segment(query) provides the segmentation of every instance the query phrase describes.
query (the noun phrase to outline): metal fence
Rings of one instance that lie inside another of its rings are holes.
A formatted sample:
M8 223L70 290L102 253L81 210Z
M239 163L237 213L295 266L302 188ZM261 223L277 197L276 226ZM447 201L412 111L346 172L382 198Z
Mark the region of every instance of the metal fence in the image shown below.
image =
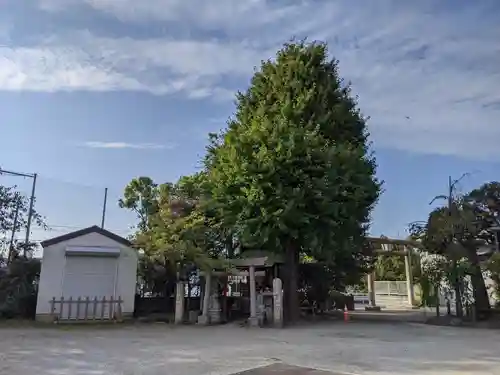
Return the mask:
M400 296L408 296L406 281L375 281L374 286L375 290L374 291L376 295Z
M51 306L51 314L55 321L122 321L122 305L123 301L120 297L116 298L112 297L107 298L105 297L100 298L96 297L92 299L89 297L79 297L74 300L71 296L68 300L63 297L57 300L54 296L50 302Z

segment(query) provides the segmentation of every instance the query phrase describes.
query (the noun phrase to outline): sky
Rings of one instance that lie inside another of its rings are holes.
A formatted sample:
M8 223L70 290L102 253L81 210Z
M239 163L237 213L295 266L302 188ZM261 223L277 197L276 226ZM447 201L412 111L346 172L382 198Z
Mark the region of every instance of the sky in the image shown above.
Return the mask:
M150 176L160 184L197 171L209 132L221 130L234 111L235 92L247 89L251 76L261 60L272 58L281 46L292 38L327 41L331 57L339 60L341 76L350 81L363 115L369 116L370 139L379 164L378 177L384 181L384 192L373 213L371 234L405 238L408 223L426 218L433 196L446 193L448 178L470 173L459 186L464 192L488 181L500 179L500 30L500 2L496 0L406 0L270 0L0 0L0 168L19 172L38 173L36 209L45 216L51 231L33 230L32 239L40 240L101 222L105 187L108 191L105 228L126 236L135 217L116 206L125 184L136 176ZM32 180L0 176L1 185L16 184L29 195Z

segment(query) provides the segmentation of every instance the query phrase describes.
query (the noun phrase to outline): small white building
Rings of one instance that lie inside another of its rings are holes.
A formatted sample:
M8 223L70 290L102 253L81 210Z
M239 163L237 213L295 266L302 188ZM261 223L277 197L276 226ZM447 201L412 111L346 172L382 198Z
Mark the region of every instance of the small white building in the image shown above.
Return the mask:
M86 316L98 315L102 318L105 314L100 310L105 310L104 304L100 304L98 310L90 303L80 302L77 307L75 302L63 305L63 312L60 303L53 308L53 299L67 301L86 300L121 299L121 313L122 317L132 316L134 309L138 258L137 253L128 240L97 226L93 226L57 237L42 242L43 254L36 310L36 320L54 320L54 309L61 316L79 319L84 312Z

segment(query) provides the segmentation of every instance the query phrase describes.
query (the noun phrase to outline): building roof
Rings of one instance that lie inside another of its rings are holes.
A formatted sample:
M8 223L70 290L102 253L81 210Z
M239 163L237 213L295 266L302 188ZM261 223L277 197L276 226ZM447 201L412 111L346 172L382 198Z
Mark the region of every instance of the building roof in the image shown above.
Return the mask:
M79 237L92 233L97 233L108 238L113 240L125 246L132 247L132 243L128 240L111 232L95 225L90 227L79 230L46 240L41 242L41 246L45 248L53 245Z

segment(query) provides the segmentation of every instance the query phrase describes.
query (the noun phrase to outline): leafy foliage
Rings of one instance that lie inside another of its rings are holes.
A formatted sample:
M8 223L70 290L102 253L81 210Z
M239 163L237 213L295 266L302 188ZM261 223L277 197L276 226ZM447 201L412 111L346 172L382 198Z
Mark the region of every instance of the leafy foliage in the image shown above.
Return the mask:
M481 231L478 237L488 245L493 246L498 245L500 241L500 232L491 231L491 227L500 227L500 182L494 182L485 183L477 189L475 189L465 196L465 199L467 203L473 210L476 217L476 221Z
M16 232L27 226L27 218L29 210L29 199L18 191L16 186L11 186L9 187L0 185L0 234L3 234L14 231ZM34 209L32 220L35 224L43 228L46 228L44 218ZM16 214L16 210L18 211L17 222L14 229L14 225Z
M446 295L450 296L454 290L456 281L458 279L461 285L467 285L467 276L470 272L471 266L466 258L459 259L455 263L445 256L437 254L424 253L421 255L422 277L422 301L425 306L436 306L439 302L438 297L439 295L438 290L444 291ZM469 303L471 296L467 293L468 289L464 288L461 294L461 303Z
M36 305L37 288L41 265L39 259L32 259L21 256L16 256L7 267L7 265L0 269L0 317L7 318L19 317L28 318L34 318Z
M471 278L476 309L480 313L487 313L490 307L488 295L485 284L478 254L478 248L487 245L492 247L495 242L494 234L490 227L497 225L499 216L500 198L500 183L492 182L484 185L463 196L455 195L451 197L443 197L451 200L449 207L437 207L430 214L426 223L414 225L411 229L414 236L419 238L427 249L432 253L444 255L448 259L457 264L458 260L465 257L470 265L466 271ZM462 286L458 285L458 279L455 285L455 291L465 290ZM454 273L460 272L457 268Z
M277 54L275 61L265 61L252 79L250 88L237 96L237 110L225 133L213 138L207 159L207 168L212 189L212 198L226 225L235 229L236 234L245 247L287 253L287 269L291 273L285 290L296 290L296 270L299 252L305 252L318 260L354 271L362 267L366 260L365 234L368 226L370 212L380 193L380 184L374 176L376 167L375 159L368 150L365 120L356 108L356 102L350 95L350 90L338 76L337 60L327 61L327 48L325 44L288 43ZM297 311L297 298L289 295L289 310Z
M16 240L17 234L26 228L30 204L29 199L18 191L16 186L9 187L0 185L0 253L6 257L9 249L11 236L14 232L14 246L10 249L12 253L12 257L24 252L25 249L27 253L34 251L35 246L31 243L26 244ZM32 223L37 226L44 229L48 229L43 216L33 209L32 216Z
M393 281L406 281L406 273L404 257L402 255L394 254L395 255L389 254L391 255L379 255L374 263L374 268L376 280ZM418 281L420 277L420 272L421 268L418 259L412 259L412 274L415 282L419 282Z
M184 279L188 277L187 273L195 266L202 269L211 268L221 263L217 260L219 251L221 247L217 231L217 226L213 218L209 216L209 210L206 203L207 192L205 175L201 172L190 176L182 176L176 184L167 183L158 185L151 179L147 177L142 177L132 180L125 189L124 197L120 202L120 206L136 211L139 221L138 229L133 238L135 245L143 251L139 265L139 272L141 277L148 285L148 289L155 294L165 293L169 296L178 277Z
M118 201L120 207L131 210L136 213L139 220L138 226L139 230L147 230L149 217L158 211L158 203L160 192L158 185L149 177L139 177L133 179L125 188L124 193L124 197Z
M500 252L495 252L487 262L486 264L486 268L489 272L491 278L494 283L494 293L497 300L498 301L500 301Z

